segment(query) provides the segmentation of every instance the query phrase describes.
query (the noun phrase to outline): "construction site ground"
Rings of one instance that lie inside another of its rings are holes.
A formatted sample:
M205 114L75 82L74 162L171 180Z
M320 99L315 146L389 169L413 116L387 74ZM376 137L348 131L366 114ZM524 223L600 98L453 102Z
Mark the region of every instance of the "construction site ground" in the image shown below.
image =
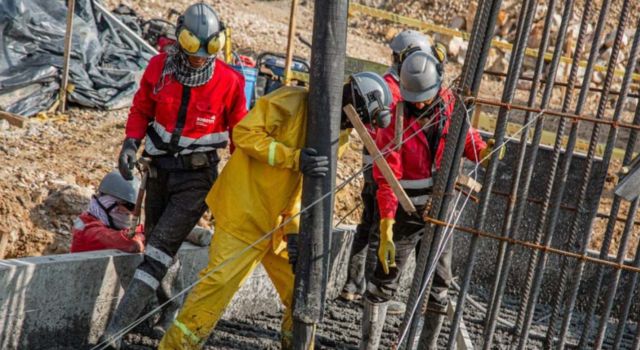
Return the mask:
M114 169L124 132L127 110L105 111L71 108L68 119L31 121L25 128L17 128L0 122L0 232L10 235L5 258L68 253L70 244L72 220L84 209L104 174ZM233 47L241 53L285 52L290 1L259 1L253 0L231 1L209 1L233 30ZM279 348L279 322L281 316L277 313L259 313L250 318L239 320L223 320L207 344L208 349L227 349ZM350 19L347 55L386 64L390 64L390 52L385 43L391 28L402 29L402 27L365 17L354 17ZM359 333L360 307L347 307L342 301L330 301L326 319L336 322L324 322L319 331L321 348L356 349ZM387 9L395 9L401 14L446 25L457 14L467 16L468 0L438 0L425 2L393 0L385 5ZM335 220L353 224L357 223L360 213L359 204L362 179L358 178L337 194ZM126 0L121 2L128 5L147 18L164 16L171 7L181 11L191 0ZM351 147L338 165L338 184L360 169L361 142L353 135ZM305 40L311 41L312 6L303 5L299 7L297 31ZM607 214L613 197L612 190L620 164L618 160L610 170L599 212ZM151 349L158 343L142 331L127 336L126 340L132 349ZM502 95L503 79L485 77L481 93L497 99ZM391 317L382 343L385 348L390 345L402 319ZM606 221L599 219L595 225L591 248L600 247ZM460 72L460 60L451 59L447 65L447 82L451 83ZM599 96L590 97L584 110L590 116L595 115ZM564 90L558 89L551 100L553 108L560 109ZM306 57L310 56L310 49L297 40L296 54ZM586 140L591 136L591 124L584 122L579 135ZM632 100L623 117L624 121L631 122L636 101ZM628 252L635 252L640 231L635 229ZM624 148L627 135L625 130L617 147ZM199 225L210 226L210 217L207 213ZM119 4L119 0L107 0L106 4L110 9ZM615 105L608 103L606 118L611 117ZM553 132L556 121L550 120L546 127ZM481 329L482 317L477 317L479 323L468 327ZM369 5L379 5L381 1L359 1ZM610 252L617 252L616 234ZM608 131L606 126L600 136L603 143ZM522 115L514 115L514 122L522 122ZM611 18L619 16L614 5ZM615 232L620 233L623 227L621 222ZM496 115L496 110L487 109L487 113ZM412 11L412 4L419 7L419 11ZM523 104L522 94L516 101ZM626 203L620 213L626 213ZM496 343L508 344L506 339ZM467 319L474 320L472 313Z

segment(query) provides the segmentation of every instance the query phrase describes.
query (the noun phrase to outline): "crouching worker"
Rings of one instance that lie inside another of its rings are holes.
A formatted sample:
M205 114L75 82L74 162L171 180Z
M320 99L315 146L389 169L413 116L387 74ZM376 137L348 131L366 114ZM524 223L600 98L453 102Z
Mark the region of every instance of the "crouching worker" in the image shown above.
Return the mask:
M198 349L202 347L235 293L259 263L263 264L286 309L282 323L282 349L290 349L292 345L292 310L294 277L292 265L296 264L301 190L303 175L318 177L327 176L329 162L328 157L318 154L315 149L304 148L306 137L308 90L296 87L283 87L259 100L244 120L234 128L233 138L236 149L207 197L207 202L215 219L215 233L210 249L209 264L200 274L201 280L190 293L179 315L160 343L159 349ZM353 75L344 87L343 105L352 104L366 123L370 122L370 118L387 118L389 112L381 100L382 94L387 88L379 76L366 72ZM347 144L349 123L342 116L340 145Z
M92 197L88 209L75 219L72 231L73 236L70 250L72 253L79 252L109 249L117 249L130 253L138 253L143 251L145 238L142 225L136 226L134 237L129 237L130 228L132 224L132 217L139 188L139 183L138 179L126 180L116 171L107 174L100 183L97 194Z
M430 53L415 51L403 61L400 74L400 88L402 100L395 108L405 108L401 148L386 153L385 157L394 174L418 211L418 217L408 215L402 208L398 208L398 200L377 166L374 167L374 177L379 188L377 194L380 216L378 260L372 278L368 281L363 313L361 350L373 350L378 348L388 303L395 295L399 285L399 277L413 251L418 247L424 231L424 224L421 218L432 192L433 178L441 163L454 108L455 97L449 89L442 87L443 75L442 63ZM428 302L428 312L426 316L422 335L428 345L426 349L435 349L448 302L448 291L452 278L451 264L452 243L450 239L438 261ZM464 156L474 162L478 162L491 152L491 147L484 142L476 130L470 129L465 139ZM381 149L393 142L396 135L394 110L390 126L377 134L376 144Z

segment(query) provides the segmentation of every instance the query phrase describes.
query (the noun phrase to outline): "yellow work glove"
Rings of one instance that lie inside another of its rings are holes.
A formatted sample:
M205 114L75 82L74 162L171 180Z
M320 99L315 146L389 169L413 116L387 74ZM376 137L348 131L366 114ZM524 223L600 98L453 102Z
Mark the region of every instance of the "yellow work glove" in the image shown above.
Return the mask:
M393 241L393 226L395 222L393 218L383 218L380 222L380 242L378 250L378 256L383 268L385 274L389 274L389 267L396 267L395 258L396 251L395 249L395 245Z
M495 140L492 138L487 141L486 146L480 153L480 158L482 162L482 166L486 168L488 167L490 160L490 155L494 150L495 144ZM503 145L498 152L498 159L501 160L505 157L506 147L504 143Z

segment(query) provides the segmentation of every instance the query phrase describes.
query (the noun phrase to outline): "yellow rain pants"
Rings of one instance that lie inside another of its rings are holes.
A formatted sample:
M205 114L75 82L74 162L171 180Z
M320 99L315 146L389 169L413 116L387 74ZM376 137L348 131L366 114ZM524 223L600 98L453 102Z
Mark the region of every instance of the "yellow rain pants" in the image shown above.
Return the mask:
M201 272L201 277L216 269L192 290L175 322L162 339L159 349L173 350L180 349L199 349L203 345L235 293L260 262L264 265L286 309L282 325L283 335L291 335L292 326L291 309L294 279L283 238L287 234L297 234L299 230L299 217L294 217L300 210L302 175L299 169L300 150L305 145L308 90L297 87L283 87L258 100L256 105L233 130L233 142L236 148L207 197L206 201L215 219L216 230L211 245L208 267ZM340 147L339 154L343 154L348 138L349 130L343 130L338 141ZM270 235L264 236L286 221L284 225Z
M293 324L291 307L293 295L294 276L285 251L280 254L276 254L270 249L249 248L244 251L250 245L223 230L216 228L211 245L209 263L207 267L200 272L200 277L206 276L190 293L177 319L167 332L159 345L159 349L171 350L184 349L201 349L213 329L236 292L250 275L258 264L262 263L276 288L285 307L285 313L282 323L283 334L291 334ZM237 259L225 263L228 259L239 255Z

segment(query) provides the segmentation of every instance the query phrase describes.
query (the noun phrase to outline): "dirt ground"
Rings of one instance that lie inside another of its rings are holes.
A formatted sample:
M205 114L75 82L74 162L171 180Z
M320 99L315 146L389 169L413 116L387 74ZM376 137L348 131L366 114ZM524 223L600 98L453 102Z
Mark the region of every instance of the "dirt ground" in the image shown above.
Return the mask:
M6 258L64 253L69 251L71 220L84 209L103 175L115 168L127 113L126 109L110 112L71 108L68 121L33 122L21 129L0 123L0 216L3 222L0 232L10 235ZM233 31L233 46L240 52L285 51L289 9L289 1L224 1L210 1ZM388 64L390 59L385 36L394 25L365 17L354 16L350 18L347 53L351 56ZM336 195L336 222L356 223L360 213L359 193L363 180L359 178ZM463 14L470 1L433 1L433 6L421 6L415 17L446 24L457 14ZM170 8L181 10L190 2L186 0L123 0L124 4L129 5L146 18L165 16ZM339 165L338 184L360 168L359 150L361 145L356 136L349 150ZM300 7L297 29L300 35L310 41L311 36L312 6L304 5ZM410 9L418 3L397 1L388 2L361 1L412 16ZM499 98L502 93L502 80L486 76L481 89L483 95ZM616 166L610 170L611 180L606 183L607 196L603 197L601 212L607 213L611 200L611 190L615 183ZM461 65L454 59L447 66L447 81L451 82L460 72ZM599 247L604 227L603 219L595 223L594 239L591 246ZM310 53L308 47L297 41L296 53L307 58ZM552 107L559 108L563 94L560 90L554 93ZM588 99L587 113L595 113L596 97ZM634 251L640 231L635 229L629 251ZM630 106L622 117L630 122L634 105ZM516 94L516 101L525 102L525 91ZM116 7L120 0L106 0L108 7ZM614 106L610 102L606 115L611 116ZM618 0L613 7L612 14L619 10ZM588 138L590 130L588 126L582 135ZM618 248L616 238L610 252ZM207 226L209 217L205 217L201 224ZM624 205L620 215L627 213ZM623 229L616 226L616 233Z

